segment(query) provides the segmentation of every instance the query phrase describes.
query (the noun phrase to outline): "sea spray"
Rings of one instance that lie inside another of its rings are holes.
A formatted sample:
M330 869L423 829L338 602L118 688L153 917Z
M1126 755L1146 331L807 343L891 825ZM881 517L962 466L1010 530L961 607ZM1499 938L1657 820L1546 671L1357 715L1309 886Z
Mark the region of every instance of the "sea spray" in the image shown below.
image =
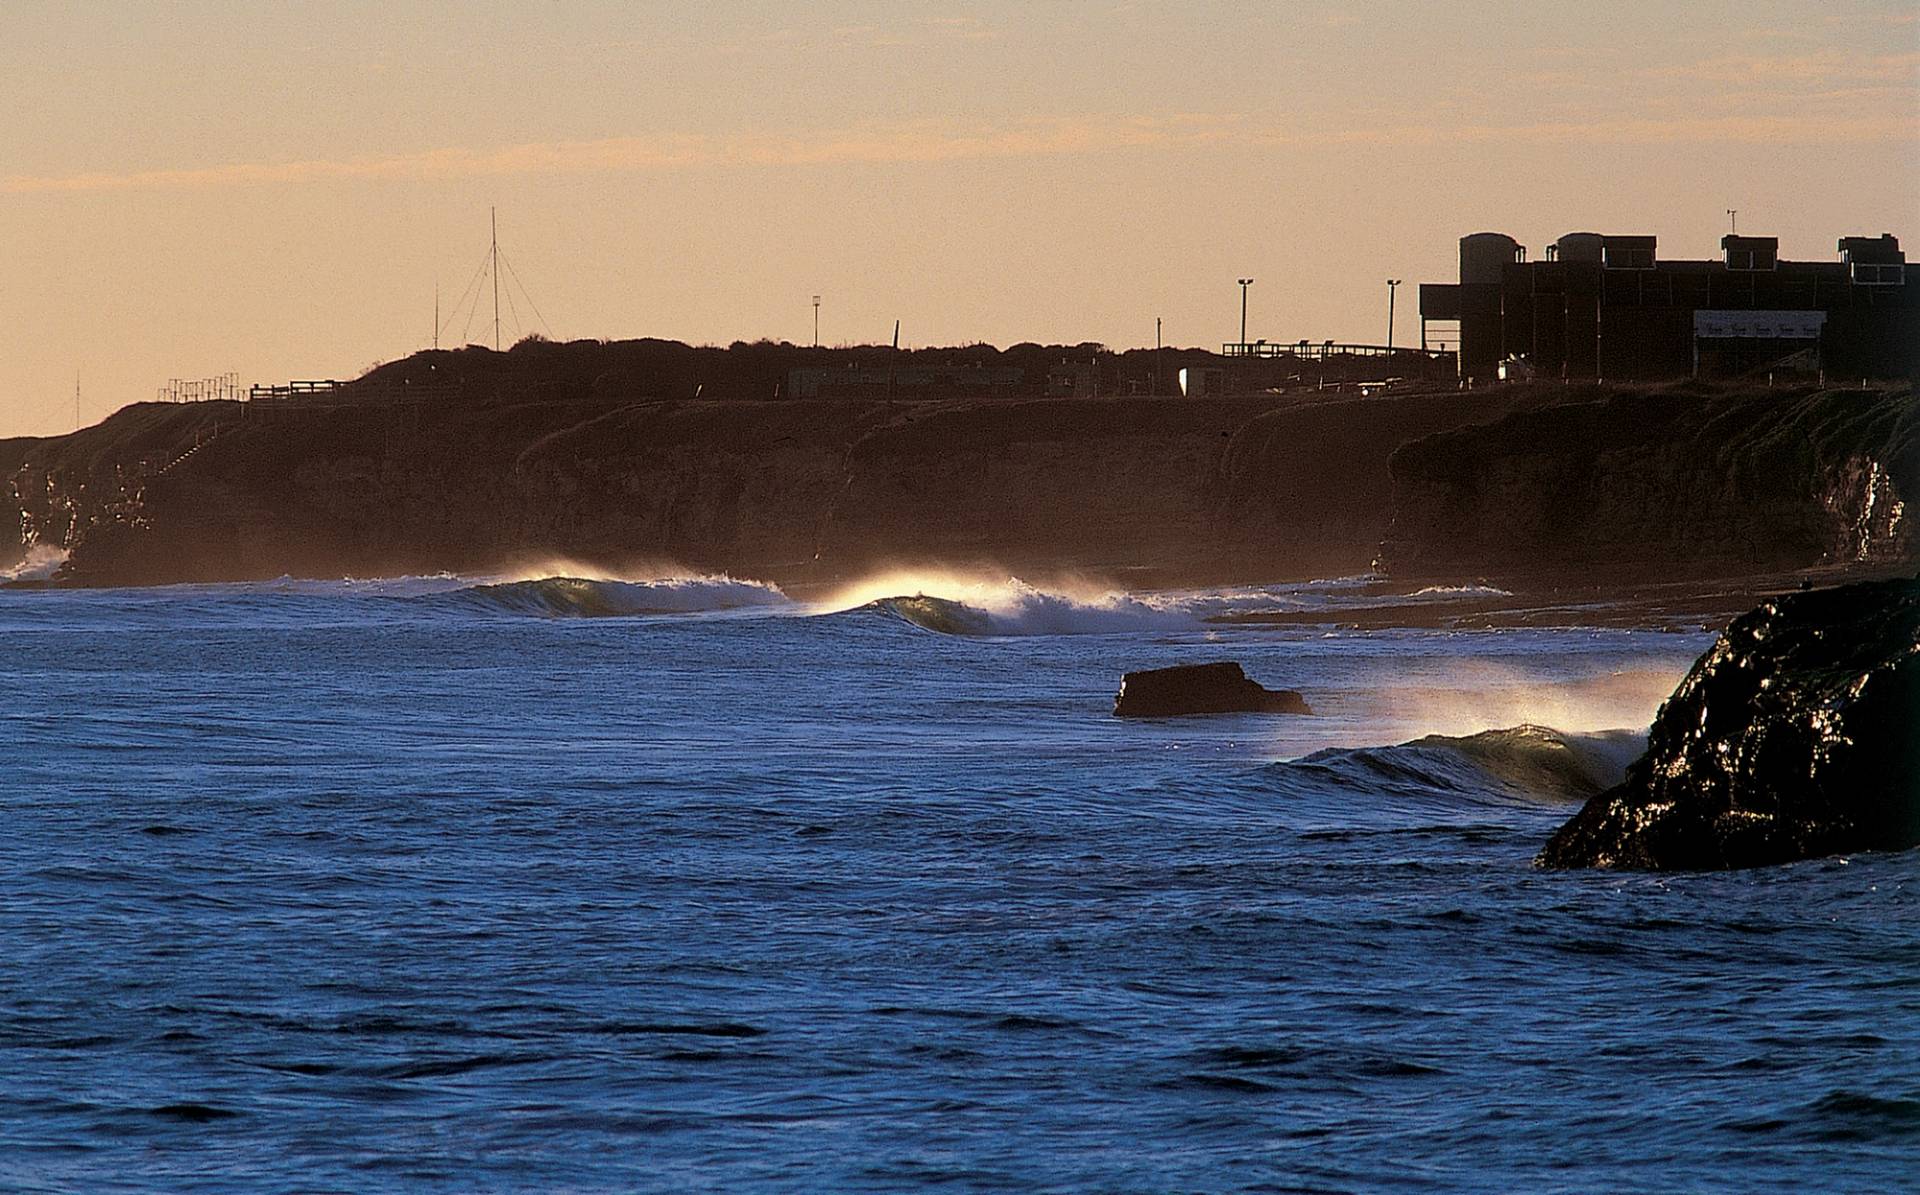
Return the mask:
M37 543L27 547L24 558L18 563L8 568L0 569L0 583L50 580L68 558L68 552L62 549Z
M1525 724L1550 726L1577 733L1626 728L1644 730L1684 672L1670 667L1628 667L1578 679L1550 678L1528 669L1483 659L1453 664L1442 675L1410 684L1400 683L1380 695L1395 719L1422 733L1455 736Z

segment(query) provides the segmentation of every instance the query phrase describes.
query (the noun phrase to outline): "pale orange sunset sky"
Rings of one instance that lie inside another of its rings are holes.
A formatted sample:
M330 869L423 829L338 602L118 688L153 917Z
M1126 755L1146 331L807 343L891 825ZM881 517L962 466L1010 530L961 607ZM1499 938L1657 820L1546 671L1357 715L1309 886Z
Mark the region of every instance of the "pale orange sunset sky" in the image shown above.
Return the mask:
M1780 236L1783 257L1830 259L1839 235L1891 231L1920 252L1920 6L1911 2L1743 3L812 3L72 3L0 2L0 245L0 435L69 431L77 369L87 423L175 378L237 371L245 382L348 375L431 342L436 280L451 305L485 252L488 205L498 204L502 242L555 337L808 338L818 291L824 342L885 341L896 317L909 344L1099 340L1118 347L1151 344L1159 315L1169 343L1217 346L1237 333L1240 276L1252 276L1252 336L1379 341L1386 327L1384 279L1449 280L1460 233L1503 229L1535 249L1572 230L1658 233L1663 256L1711 257L1735 207L1742 231ZM1400 338L1418 337L1409 290L1401 291Z

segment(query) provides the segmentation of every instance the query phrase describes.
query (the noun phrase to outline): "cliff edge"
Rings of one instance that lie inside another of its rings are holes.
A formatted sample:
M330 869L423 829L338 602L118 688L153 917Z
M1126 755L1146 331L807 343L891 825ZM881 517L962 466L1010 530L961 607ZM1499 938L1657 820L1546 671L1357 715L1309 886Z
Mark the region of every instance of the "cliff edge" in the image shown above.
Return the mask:
M1887 573L1908 567L1920 552L1920 537L1909 509L1920 492L1920 404L1911 388L1714 392L1683 385L1518 411L1483 425L1450 430L1403 445L1391 460L1393 516L1380 559L1389 572L1405 577L1481 576L1524 583L1545 578L1630 581L1818 569Z
M999 567L1031 577L1086 573L1137 586L1208 584L1366 571L1389 519L1389 456L1401 442L1541 402L1539 396L1434 393L1375 399L1269 394L1245 397L716 400L645 398L603 379L590 390L519 388L478 399L136 405L79 434L32 443L8 477L25 541L65 548L64 582L103 585L498 570L564 558L612 571L668 567L749 576L786 585L831 584L889 566Z

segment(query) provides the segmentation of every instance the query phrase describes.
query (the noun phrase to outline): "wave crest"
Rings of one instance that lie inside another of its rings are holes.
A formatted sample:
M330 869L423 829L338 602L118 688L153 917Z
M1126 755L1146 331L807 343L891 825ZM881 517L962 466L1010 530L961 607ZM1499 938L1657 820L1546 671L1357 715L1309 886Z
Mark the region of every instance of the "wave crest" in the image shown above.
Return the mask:
M431 597L489 612L555 617L612 617L698 613L789 605L789 600L779 588L763 582L740 580L722 575L632 581L559 576L476 585Z
M1580 801L1620 782L1628 764L1645 749L1645 734L1637 731L1615 730L1578 734L1527 724L1464 736L1431 735L1394 746L1322 750L1297 760L1269 766L1298 780L1417 798L1437 791L1481 795L1491 792L1512 796Z
M957 596L904 589L864 604L859 608L880 610L935 633L963 636L1020 636L1122 633L1146 630L1193 629L1199 622L1193 612L1179 603L1114 592L1089 591L1077 593L1040 589L1014 577L995 585L976 582L940 587Z

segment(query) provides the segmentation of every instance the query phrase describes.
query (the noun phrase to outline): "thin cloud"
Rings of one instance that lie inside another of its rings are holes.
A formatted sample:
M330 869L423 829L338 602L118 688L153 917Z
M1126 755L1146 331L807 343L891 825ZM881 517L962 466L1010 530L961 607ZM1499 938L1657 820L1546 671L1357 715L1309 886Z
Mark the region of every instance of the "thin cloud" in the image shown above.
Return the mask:
M1879 142L1910 142L1920 138L1913 121L1904 117L1726 115L1644 119L1547 121L1516 124L1475 123L1391 124L1336 130L1260 126L1235 114L1182 113L1135 118L1030 120L1010 125L961 128L931 123L858 127L833 133L787 137L678 135L532 143L487 150L448 148L407 154L224 165L186 169L10 177L0 181L0 193L27 194L199 189L357 181L435 181L477 177L622 173L733 165L806 167L845 164L922 164L984 159L1063 157L1129 151L1233 146L1247 149L1360 145L1420 147L1486 143L1592 143L1601 144Z
M1728 116L1663 119L1539 122L1500 125L1404 126L1304 137L1274 136L1273 144L1372 144L1405 147L1487 143L1602 144L1737 144L1871 143L1920 140L1920 132L1910 120L1899 118L1839 119L1806 117Z
M1725 55L1684 64L1647 69L1645 76L1734 83L1756 83L1761 82L1826 84L1904 80L1920 78L1920 53L1860 55L1831 50L1799 55Z
M1203 142L1225 136L1233 118L1180 113L1172 117L1113 120L1039 119L1008 126L967 129L921 124L858 128L826 134L794 137L688 135L531 143L484 151L452 148L405 154L268 163L234 163L202 168L51 176L16 176L0 181L0 193L32 193L205 188L342 181L424 181L491 176L620 172L730 164L807 166L837 164L933 163L968 159L1059 156Z

